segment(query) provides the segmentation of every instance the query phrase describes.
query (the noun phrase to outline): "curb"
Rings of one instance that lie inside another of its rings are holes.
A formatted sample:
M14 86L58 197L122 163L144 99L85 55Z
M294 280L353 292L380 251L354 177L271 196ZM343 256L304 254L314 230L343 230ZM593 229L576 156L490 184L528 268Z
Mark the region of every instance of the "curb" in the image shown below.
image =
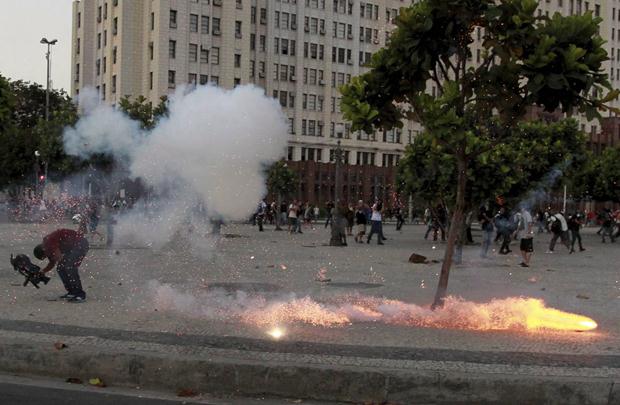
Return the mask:
M133 387L175 392L183 388L216 394L232 394L245 396L262 395L293 398L361 403L413 404L418 403L485 403L518 404L527 403L570 404L620 404L620 380L616 378L567 377L547 375L537 376L476 371L476 365L463 366L461 371L436 371L413 367L406 369L385 367L351 366L344 361L336 365L328 355L322 365L320 356L314 364L305 362L303 354L297 361L260 361L230 356L226 350L207 356L190 353L158 352L158 348L118 349L114 341L102 340L91 345L69 343L69 349L57 351L51 347L49 335L41 335L45 340L40 342L24 339L13 339L0 338L0 372L9 373L64 378L76 377L86 380L95 376L101 378L109 385Z

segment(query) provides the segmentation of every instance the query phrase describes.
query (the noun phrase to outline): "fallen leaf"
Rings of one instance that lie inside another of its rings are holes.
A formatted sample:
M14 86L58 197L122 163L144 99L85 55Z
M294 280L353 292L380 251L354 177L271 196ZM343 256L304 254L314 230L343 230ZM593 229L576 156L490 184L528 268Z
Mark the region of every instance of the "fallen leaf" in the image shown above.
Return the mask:
M56 342L55 341L54 346L56 350L60 350L64 349L68 347L67 345L61 342Z
M101 388L106 387L106 384L99 378L92 378L90 379L89 380L89 384L94 386L101 387Z
M180 388L177 392L177 396L182 397L194 397L198 395L199 394L195 391L191 389L185 388L181 389Z
M73 377L71 377L66 379L66 382L72 384L83 384L83 381L81 379Z
M578 294L576 297L576 298L581 299L591 299L589 298L591 297L587 296L581 294Z

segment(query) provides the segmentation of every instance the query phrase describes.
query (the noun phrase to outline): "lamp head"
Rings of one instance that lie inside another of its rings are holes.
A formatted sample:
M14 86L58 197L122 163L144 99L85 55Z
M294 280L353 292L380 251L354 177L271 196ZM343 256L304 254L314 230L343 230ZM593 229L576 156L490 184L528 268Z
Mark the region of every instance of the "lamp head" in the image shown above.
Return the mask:
M48 42L48 41L45 37L41 39L40 43L43 44L47 44Z

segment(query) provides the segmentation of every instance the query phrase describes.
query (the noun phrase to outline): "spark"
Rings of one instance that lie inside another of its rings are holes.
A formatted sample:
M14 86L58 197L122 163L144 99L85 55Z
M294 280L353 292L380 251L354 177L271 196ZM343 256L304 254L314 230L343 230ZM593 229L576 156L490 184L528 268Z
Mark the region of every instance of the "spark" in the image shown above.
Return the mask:
M271 336L273 339L277 340L281 339L284 335L285 334L285 330L279 327L274 327L274 328L268 331L267 334Z

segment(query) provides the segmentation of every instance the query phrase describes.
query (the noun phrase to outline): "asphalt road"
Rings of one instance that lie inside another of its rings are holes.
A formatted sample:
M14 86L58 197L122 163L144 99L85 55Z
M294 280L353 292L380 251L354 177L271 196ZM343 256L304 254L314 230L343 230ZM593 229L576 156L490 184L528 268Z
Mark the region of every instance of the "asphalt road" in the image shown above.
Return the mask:
M69 384L58 380L9 376L0 375L0 405L137 405L171 405L194 404L229 405L279 405L295 403L301 403L305 405L317 405L321 403L308 401L298 402L294 400L274 399L261 399L239 398L226 399L198 397L194 398L182 398L156 392L127 389L114 387L99 388L76 384Z

